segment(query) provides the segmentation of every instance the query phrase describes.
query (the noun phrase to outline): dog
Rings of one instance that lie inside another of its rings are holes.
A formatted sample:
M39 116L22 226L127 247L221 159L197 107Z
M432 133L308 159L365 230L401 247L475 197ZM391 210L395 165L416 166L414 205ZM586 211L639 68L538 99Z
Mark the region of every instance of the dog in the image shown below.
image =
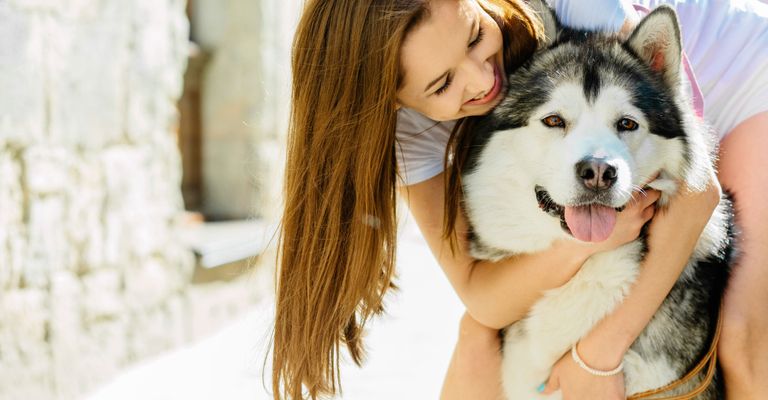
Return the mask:
M557 239L602 241L612 233L616 216L631 200L632 192L656 176L649 186L662 192L656 211L661 213L673 195L683 190L703 191L714 173L715 139L706 125L694 112L682 63L682 41L675 9L662 5L643 18L626 40L618 35L570 29L561 25L550 8L538 0L529 3L541 17L547 37L532 58L508 76L509 92L497 108L479 120L472 130L466 157L461 169L462 203L470 225L470 252L477 259L499 260L512 255L543 251ZM552 366L625 298L637 276L647 250L647 225L638 239L613 250L593 255L565 285L545 292L524 318L503 330L502 384L508 400L560 399L560 393L544 397L536 388L548 379ZM686 375L707 352L715 334L722 297L734 255L733 206L725 193L696 245L695 251L666 300L623 358L626 395L659 388ZM719 370L698 399L723 399L722 379ZM703 380L702 373L674 390L674 394L686 393Z

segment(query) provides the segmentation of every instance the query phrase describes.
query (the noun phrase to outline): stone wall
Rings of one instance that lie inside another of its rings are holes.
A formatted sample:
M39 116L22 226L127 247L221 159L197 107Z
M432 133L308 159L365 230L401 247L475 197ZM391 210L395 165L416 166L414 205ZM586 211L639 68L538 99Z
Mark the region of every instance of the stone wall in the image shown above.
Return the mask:
M173 233L183 207L180 193L181 167L174 131L177 119L175 103L180 94L187 53L188 31L184 0L0 0L0 245L0 399L73 398L115 374L119 367L186 341L187 286L195 263L192 254L177 242Z
M202 116L203 134L202 157L203 193L202 210L205 215L220 219L254 218L275 219L277 210L268 206L279 206L285 135L287 127L290 93L290 47L302 2L279 0L194 0L193 5L193 38L209 56L202 84Z

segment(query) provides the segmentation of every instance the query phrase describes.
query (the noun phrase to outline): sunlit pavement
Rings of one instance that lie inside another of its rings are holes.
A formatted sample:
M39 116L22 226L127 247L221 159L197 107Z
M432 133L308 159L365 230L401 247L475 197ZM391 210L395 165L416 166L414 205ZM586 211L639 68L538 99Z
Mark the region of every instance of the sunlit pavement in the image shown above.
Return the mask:
M463 308L410 218L406 218L402 225L398 249L399 292L390 294L387 299L387 315L370 323L366 343L369 351L366 364L361 370L348 361L342 366L343 399L355 400L438 399L440 386L458 333L458 324ZM253 311L215 336L186 348L137 365L85 399L91 400L136 399L233 399L270 399L270 371L264 367L271 326L272 303L266 300L255 307Z

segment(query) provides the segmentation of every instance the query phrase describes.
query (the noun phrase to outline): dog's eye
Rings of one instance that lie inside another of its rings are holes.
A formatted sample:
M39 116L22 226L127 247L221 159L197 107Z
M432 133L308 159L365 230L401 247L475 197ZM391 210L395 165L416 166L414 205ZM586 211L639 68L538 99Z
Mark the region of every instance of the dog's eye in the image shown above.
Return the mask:
M565 123L563 119L559 116L557 115L550 115L541 120L543 124L549 127L555 128L556 127L563 128L565 127Z
M639 126L638 123L628 118L622 118L622 119L618 121L617 126L618 131L632 131L637 130Z

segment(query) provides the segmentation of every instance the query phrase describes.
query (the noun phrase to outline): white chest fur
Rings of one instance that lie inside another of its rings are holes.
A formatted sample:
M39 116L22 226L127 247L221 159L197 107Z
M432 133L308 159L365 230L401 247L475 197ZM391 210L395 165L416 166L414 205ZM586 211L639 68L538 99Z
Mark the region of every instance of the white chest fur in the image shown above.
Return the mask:
M551 366L598 322L615 308L626 296L639 271L639 261L642 244L637 241L610 252L597 254L588 260L577 274L564 286L549 291L535 304L526 318L509 327L506 332L504 344L503 379L505 392L508 399L531 399L546 398L536 393L536 388L548 378ZM546 399L558 398L550 396Z

